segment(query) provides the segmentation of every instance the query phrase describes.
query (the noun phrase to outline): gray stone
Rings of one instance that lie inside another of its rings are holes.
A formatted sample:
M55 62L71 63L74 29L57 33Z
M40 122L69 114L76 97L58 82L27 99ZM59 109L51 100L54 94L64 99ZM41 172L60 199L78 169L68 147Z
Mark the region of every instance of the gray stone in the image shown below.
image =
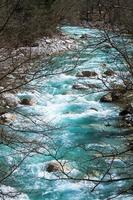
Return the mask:
M101 97L100 102L105 102L109 103L113 101L112 94L110 93L107 94Z
M109 76L114 76L115 74L116 73L112 70L110 69L106 71L105 70L104 75Z
M80 90L91 89L97 88L99 87L94 84L74 84L72 87L72 89Z
M11 108L15 108L19 103L19 99L13 94L9 93L4 93L2 94L1 94L0 98L0 102L1 106L5 107L8 106Z
M0 124L4 124L9 123L16 120L16 115L11 113L6 113L0 116Z
M132 103L128 105L127 105L124 110L122 110L119 114L120 116L124 116L129 114L133 114L133 104Z
M35 101L33 99L29 98L23 98L22 100L21 98L20 104L25 105L31 106L35 104Z
M95 71L83 71L81 72L80 72L75 76L80 77L94 77L98 75Z

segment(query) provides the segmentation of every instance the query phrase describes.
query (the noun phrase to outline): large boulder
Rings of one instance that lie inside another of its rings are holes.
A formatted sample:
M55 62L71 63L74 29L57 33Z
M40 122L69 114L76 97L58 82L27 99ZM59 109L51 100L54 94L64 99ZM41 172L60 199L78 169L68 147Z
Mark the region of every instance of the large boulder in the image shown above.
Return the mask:
M80 72L75 76L80 77L94 77L98 75L95 71L83 71L81 72Z
M0 116L0 124L4 124L12 122L16 120L16 115L11 113L6 113Z

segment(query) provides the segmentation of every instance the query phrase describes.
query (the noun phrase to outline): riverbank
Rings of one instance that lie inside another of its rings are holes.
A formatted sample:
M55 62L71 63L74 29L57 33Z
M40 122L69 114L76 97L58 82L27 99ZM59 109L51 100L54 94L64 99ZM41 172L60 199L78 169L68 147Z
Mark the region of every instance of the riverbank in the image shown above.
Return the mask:
M6 180L6 185L12 187L26 195L30 200L43 199L53 200L58 199L62 200L67 199L85 200L106 199L116 195L119 189L124 190L125 187L125 179L132 177L132 166L124 164L130 162L129 154L125 154L127 147L127 142L125 142L125 128L119 128L115 126L119 118L120 106L114 102L101 102L100 99L108 92L106 86L105 88L100 79L104 74L104 80L116 80L116 75L118 71L109 58L110 53L108 47L103 51L101 48L94 51L92 44L98 34L96 29L84 29L80 27L65 27L66 32L71 34L76 32L79 39L83 34L89 34L91 39L89 40L90 44L80 55L77 64L77 52L73 51L67 52L58 56L53 56L52 62L49 62L48 69L53 69L53 66L57 66L59 69L76 66L76 68L68 72L60 73L53 76L42 76L38 79L33 81L32 85L27 84L24 91L21 91L16 95L19 101L19 105L16 110L16 120L5 127L10 131L10 140L8 134L8 148L3 137L4 145L1 149L1 157L5 159L2 164L7 162L6 166L14 167L14 161L18 161L19 155L16 154L17 150L22 153L20 161L22 157L22 154L30 150L33 152L19 167L10 178ZM46 65L42 63L41 73L43 74ZM108 172L101 183L101 176L102 178L108 169ZM95 180L99 180L99 185L95 187ZM62 181L62 175L61 171L66 178ZM127 198L122 193L122 199ZM119 179L122 181L119 188ZM73 176L70 180L68 176ZM131 183L127 180L126 184ZM9 115L2 119L3 121Z
M0 71L1 71L0 82L1 87L0 88L0 113L3 114L8 111L8 110L13 109L18 105L20 101L18 99L15 95L15 93L19 92L22 88L25 85L33 80L37 78L38 73L40 73L41 69L41 63L45 63L47 69L47 65L49 61L50 62L52 56L55 56L70 50L78 49L78 44L79 46L78 40L75 39L61 32L57 35L54 35L52 38L48 37L44 37L39 40L38 40L28 47L21 47L17 49L11 48L13 49L0 49L1 56L1 60Z

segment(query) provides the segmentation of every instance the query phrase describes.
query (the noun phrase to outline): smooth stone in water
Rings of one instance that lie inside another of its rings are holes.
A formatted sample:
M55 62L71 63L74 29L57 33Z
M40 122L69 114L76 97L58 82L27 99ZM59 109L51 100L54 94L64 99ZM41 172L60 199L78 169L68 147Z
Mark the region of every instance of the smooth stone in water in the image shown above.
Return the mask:
M53 172L61 172L62 170L62 168L59 163L55 162L51 162L47 165L46 170L46 171L50 173Z
M110 93L107 94L101 97L100 102L112 102L113 101L112 94Z
M72 89L80 90L89 89L100 88L94 84L74 84L72 87Z
M90 108L90 110L94 110L94 111L98 112L98 109L94 108Z
M112 70L110 69L106 71L105 70L104 75L109 76L114 76L115 74L116 73Z
M33 106L35 103L36 102L32 99L27 98L23 98L20 103L20 104L24 105Z

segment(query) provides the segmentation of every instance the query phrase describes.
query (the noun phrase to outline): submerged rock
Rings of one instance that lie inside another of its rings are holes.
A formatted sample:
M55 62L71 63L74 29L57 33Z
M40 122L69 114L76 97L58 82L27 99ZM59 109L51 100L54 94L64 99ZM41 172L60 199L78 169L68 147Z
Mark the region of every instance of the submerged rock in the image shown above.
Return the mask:
M94 77L98 75L95 71L83 71L81 72L80 72L75 76L80 77Z

